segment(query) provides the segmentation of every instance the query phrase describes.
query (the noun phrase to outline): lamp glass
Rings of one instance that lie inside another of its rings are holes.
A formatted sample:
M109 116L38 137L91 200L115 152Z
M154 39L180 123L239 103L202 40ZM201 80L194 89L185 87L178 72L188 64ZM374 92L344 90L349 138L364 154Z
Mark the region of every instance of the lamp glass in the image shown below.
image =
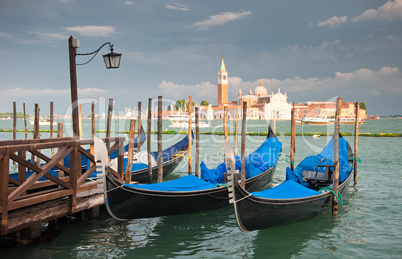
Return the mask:
M121 57L122 54L111 52L111 53L104 55L103 56L105 64L107 69L114 69L119 68Z

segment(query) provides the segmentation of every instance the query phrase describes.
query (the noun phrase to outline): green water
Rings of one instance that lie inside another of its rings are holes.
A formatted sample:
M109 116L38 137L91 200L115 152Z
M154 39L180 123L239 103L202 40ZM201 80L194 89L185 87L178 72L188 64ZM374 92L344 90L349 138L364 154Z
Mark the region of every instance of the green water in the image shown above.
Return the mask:
M9 244L0 247L0 258L402 258L402 190L402 138L374 137L359 137L359 156L363 162L358 165L358 183L350 187L344 204L340 205L338 217L332 217L329 212L309 220L290 225L246 233L242 233L237 227L231 206L217 210L199 213L167 217L126 221L117 221L109 216L106 211L102 211L99 218L84 222L68 221L60 224L58 230L43 236L49 240L27 246ZM216 166L221 160L223 155L223 136L201 135L201 149L200 160L205 161L208 167ZM308 155L315 155L325 146L330 138L296 137L296 164ZM369 121L360 127L360 132L385 132L398 133L402 132L402 119ZM333 126L305 126L297 125L297 132L333 132ZM277 184L284 180L287 163L281 159L272 184ZM252 152L265 138L261 136L247 136L247 151ZM187 161L183 161L169 178L175 178L186 174ZM264 122L250 122L247 131L267 131ZM280 134L279 139L283 144L284 153L289 154L290 138ZM164 135L164 146L170 145L184 136ZM277 123L277 132L290 132L289 123L281 121ZM353 125L341 125L341 132L353 132ZM84 136L89 134L90 121L84 121ZM0 133L0 139L12 139L12 133ZM0 121L0 128L9 128L10 122ZM213 122L213 127L220 131L219 122ZM345 137L349 142L353 145L353 137ZM169 122L165 121L163 126L168 128ZM234 135L229 138L233 145ZM22 132L17 138L24 137ZM48 137L42 133L43 138Z

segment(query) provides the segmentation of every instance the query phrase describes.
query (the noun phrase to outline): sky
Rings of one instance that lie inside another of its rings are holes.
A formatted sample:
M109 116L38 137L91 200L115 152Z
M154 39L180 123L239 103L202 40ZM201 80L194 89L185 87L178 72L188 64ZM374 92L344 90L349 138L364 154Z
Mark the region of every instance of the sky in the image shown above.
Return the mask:
M402 4L402 0L349 0L327 1L318 0L290 1L255 0L251 1L231 0L184 0L149 0L145 1L127 0L0 0L0 97L0 112L11 112L13 100L17 103L17 112L21 112L25 102L27 114L34 114L34 104L39 103L41 116L49 114L50 101L54 101L54 113L59 114L71 114L71 107L68 41L70 35L81 40L77 53L89 53L98 49L103 43L110 42L114 45L114 51L122 54L120 69L106 70L101 54L110 52L106 45L89 64L77 66L78 96L83 106L83 115L91 113L90 103L95 100L97 113L106 111L109 98L113 98L116 114L122 113L125 107L136 107L139 101L145 109L148 105L148 98L156 99L162 95L166 105L171 101L186 98L191 95L196 103L206 100L213 104L217 104L217 80L223 54L228 75L230 100L235 99L240 88L244 94L257 87L260 81L269 93L280 91L288 95L288 102L325 101L340 97L345 101L366 103L368 114L379 115L402 114ZM87 62L91 57L77 55L76 64Z

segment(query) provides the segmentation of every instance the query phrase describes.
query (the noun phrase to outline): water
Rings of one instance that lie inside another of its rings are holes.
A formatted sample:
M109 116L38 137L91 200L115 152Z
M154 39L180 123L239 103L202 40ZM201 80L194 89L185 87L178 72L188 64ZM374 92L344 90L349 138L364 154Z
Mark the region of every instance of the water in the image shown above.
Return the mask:
M242 233L237 227L231 206L217 210L176 216L125 221L116 221L103 210L100 217L91 221L79 222L72 220L60 224L58 230L42 236L48 240L27 246L13 244L0 246L0 258L22 257L27 258L220 258L402 258L402 216L401 212L402 194L400 187L402 183L402 138L391 138L359 137L359 156L363 162L358 165L358 183L350 187L344 204L339 206L339 215L333 218L329 212L309 220L285 226L246 233ZM201 159L210 167L216 166L222 159L223 151L223 136L211 135L201 135ZM308 155L315 155L329 142L329 137L314 138L310 137L296 137L296 164ZM383 132L400 133L402 128L402 119L367 121L366 125L360 125L360 132ZM297 132L333 132L333 126L305 126L297 125ZM272 183L277 184L284 180L287 163L281 159ZM247 152L253 151L263 140L264 136L247 136ZM249 122L247 131L267 131L264 122ZM186 174L187 164L184 160L169 178L175 178ZM170 145L183 137L178 135L164 135L164 146ZM282 134L278 137L283 144L284 153L289 154L290 138ZM279 133L290 132L289 123L280 121L276 124ZM341 132L353 132L353 125L341 125ZM11 128L12 121L0 121L0 128ZM90 120L84 120L84 136L90 134L88 127ZM12 139L12 133L0 133L0 139ZM220 122L213 121L213 127L220 131ZM353 137L345 137L349 142L353 145ZM169 122L165 121L163 126L168 128ZM128 127L128 121L120 128ZM25 137L22 132L16 138ZM42 138L47 137L46 133L42 133ZM102 122L97 127L102 129ZM232 147L234 136L231 136Z

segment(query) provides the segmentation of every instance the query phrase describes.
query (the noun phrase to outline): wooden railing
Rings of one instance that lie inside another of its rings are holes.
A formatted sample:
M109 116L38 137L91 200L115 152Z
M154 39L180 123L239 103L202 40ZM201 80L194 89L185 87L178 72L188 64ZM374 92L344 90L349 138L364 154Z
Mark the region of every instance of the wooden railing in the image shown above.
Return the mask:
M76 213L76 207L77 193L97 188L97 183L92 181L86 181L91 174L96 171L96 164L94 160L94 156L82 146L94 145L94 139L82 140L71 138L62 138L23 140L0 141L0 204L1 226L1 235L7 234L7 218L10 211L57 199L69 199L69 205L70 213ZM103 138L108 147L108 153L109 155L118 148L118 169L116 173L121 180L123 176L124 164L124 137ZM18 170L18 179L11 178L9 174L10 163L16 163ZM87 157L91 161L89 168L81 167L81 158ZM57 153L52 157L45 155L44 150L57 149ZM69 155L71 165L67 167L63 165L63 159ZM44 181L37 181L42 177L48 178ZM27 177L27 170L34 173ZM27 152L31 153L28 160ZM50 170L58 173L49 173Z

